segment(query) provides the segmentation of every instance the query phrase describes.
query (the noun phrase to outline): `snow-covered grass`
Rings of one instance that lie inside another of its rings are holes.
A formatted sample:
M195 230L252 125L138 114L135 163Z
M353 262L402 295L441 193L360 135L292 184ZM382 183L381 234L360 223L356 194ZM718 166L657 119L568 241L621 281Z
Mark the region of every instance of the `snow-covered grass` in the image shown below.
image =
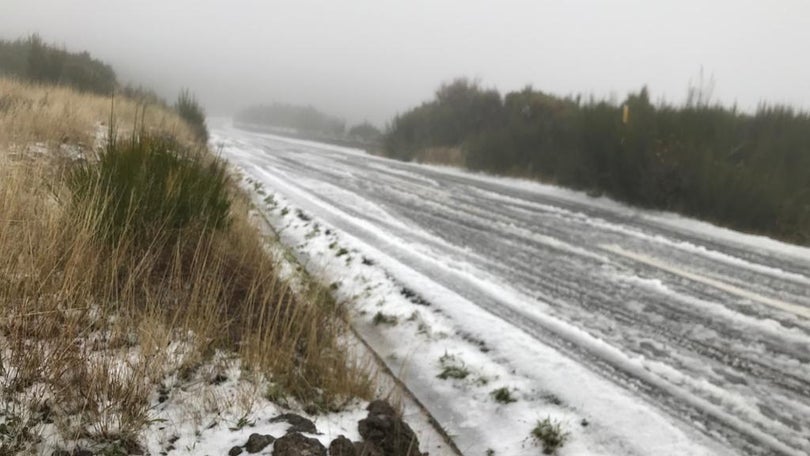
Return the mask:
M278 397L275 383L244 370L241 362L236 356L219 353L212 360L187 379L181 379L176 376L167 377L163 385L165 393L163 397L153 396L151 422L144 431L144 448L149 454L196 455L200 454L223 455L235 446L243 446L251 434L268 434L277 438L284 435L290 426L287 422L270 420L284 413L294 412L313 421L319 433L306 433L310 437L314 437L328 448L330 441L341 434L354 441L362 440L358 434L357 421L366 416L365 401L355 399L344 404L341 410L329 413L309 414L303 411L304 405L293 398Z
M248 416L269 404L257 391L273 390L267 397L316 414L357 407L357 400L369 397L373 386L365 363L351 358L343 345L345 332L344 313L324 287L304 277L297 281L286 276L248 216L249 204L237 187L229 187L229 224L207 226L192 209L189 223L167 229L162 220L146 220L134 215L115 220L116 236L105 236L108 212L104 202L116 207L129 201L107 200L100 187L91 185L89 194L79 198L68 183L84 153L57 145L67 141L83 152L96 152L88 143L95 138L105 99L60 88L47 88L0 80L11 98L0 118L0 227L0 398L0 454L34 453L49 454L60 448L89 447L98 452L135 451L140 446L154 447L155 426L168 420L208 420L212 413L225 416L224 423L237 414ZM183 123L173 113L161 110L160 115L149 117L142 133L153 129L164 134ZM195 391L181 417L176 407L159 405L182 399L187 391ZM151 242L134 238L148 221ZM179 175L174 173L165 191L173 191ZM118 99L118 106L135 108L135 102ZM231 388L220 389L226 379L239 379ZM38 115L53 122L50 126L32 119ZM182 138L172 147L188 147ZM136 169L148 176L154 169ZM55 117L57 111L64 113L62 121ZM98 180L116 185L117 180ZM174 444L194 445L188 440Z
M112 113L122 130L130 130L135 123L143 121L145 128L149 131L170 133L182 141L191 141L193 136L188 126L172 111L161 106L150 106L142 113L139 101L120 96L112 103L111 98L89 93L82 93L68 87L38 84L0 77L0 147L12 147L22 152L33 144L42 143L57 147L62 144L82 147L87 151L91 151L96 137L94 126L109 121Z
M261 190L257 202L284 243L289 246L311 274L325 283L329 283L338 302L350 306L355 329L373 345L397 375L404 379L414 376L426 377L432 391L428 395L436 401L428 409L435 412L437 404L463 404L464 416L455 416L460 422L446 422L444 416L436 416L451 435L468 432L481 432L477 428L479 420L490 420L490 432L477 437L497 454L522 455L537 454L543 447L535 444L531 433L538 420L550 416L570 432L582 427L582 418L551 392L540 389L528 378L515 374L513 367L497 362L491 347L471 333L467 333L430 301L398 281L380 263L374 252L356 246L355 240L318 221L318 217L296 208L282 195L270 192L260 183L248 177L246 187ZM576 441L569 446L575 453L585 447ZM461 447L465 453L474 449Z

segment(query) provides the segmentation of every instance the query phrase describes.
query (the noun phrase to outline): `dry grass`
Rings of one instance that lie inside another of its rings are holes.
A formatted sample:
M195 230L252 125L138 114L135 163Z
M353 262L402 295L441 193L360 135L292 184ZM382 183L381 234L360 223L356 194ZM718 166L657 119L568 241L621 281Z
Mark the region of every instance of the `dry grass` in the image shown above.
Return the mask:
M0 78L0 147L12 145L22 146L43 142L49 145L69 144L93 148L97 132L94 126L106 124L110 119L111 98L76 91L69 88L28 83L6 78ZM174 112L162 107L153 105L147 108L144 118L145 127L149 130L170 134L185 142L191 142L194 137L190 129ZM138 101L121 97L116 99L114 112L116 121L122 130L130 129L141 116Z
M321 409L331 409L350 397L368 397L371 385L368 374L349 360L338 342L345 329L342 311L316 283L294 289L280 278L254 226L248 220L248 201L232 188L231 222L227 229L192 229L145 246L124 236L111 243L98 234L100 212L72 196L66 182L73 165L69 156L60 156L58 145L66 140L91 145L99 122L109 116L109 100L60 88L33 86L0 79L0 100L12 97L11 107L0 104L0 253L0 393L5 404L0 427L0 455L28 451L38 432L55 432L65 440L115 441L130 446L150 419L149 398L161 381L171 375L187 377L220 350L239 353L246 372L281 385L289 395ZM146 110L145 128L172 132L191 142L189 131L173 113L156 108ZM116 101L116 114L122 125L135 120L135 103L124 99ZM47 154L10 154L9 149L40 142L52 145Z
M465 165L465 160L464 153L460 147L430 147L419 150L415 157L415 160L421 163L435 164L459 167Z

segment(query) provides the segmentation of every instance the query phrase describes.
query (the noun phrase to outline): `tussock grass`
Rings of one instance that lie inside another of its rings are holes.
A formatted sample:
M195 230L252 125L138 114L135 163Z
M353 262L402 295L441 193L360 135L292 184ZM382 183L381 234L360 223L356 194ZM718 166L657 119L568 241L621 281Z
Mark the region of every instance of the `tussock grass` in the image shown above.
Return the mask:
M463 361L458 359L453 355L445 353L439 360L439 364L441 368L441 372L436 377L443 380L452 379L461 380L467 378L471 373Z
M126 235L139 243L162 241L163 237L182 234L187 237L198 236L201 230L226 228L230 222L230 199L228 193L229 182L224 163L208 156L205 150L188 149L171 137L142 134L134 135L128 140L120 141L110 134L110 139L97 161L74 166L68 179L68 185L80 209L95 211L94 219L101 224L94 228L99 236L116 242ZM194 233L189 232L191 225L197 225Z
M394 326L399 322L396 316L388 315L380 311L379 311L373 316L372 322L375 326L377 325L384 324Z
M490 393L494 400L499 403L506 404L517 402L517 400L512 394L508 387L502 387L494 390Z
M563 430L560 422L547 417L543 420L537 422L536 426L532 429L531 434L537 442L542 445L544 454L553 454L567 442L570 436L568 432Z
M183 122L167 111L146 109L143 128L126 141L112 141L93 158L76 161L56 146L41 154L19 154L31 141L57 146L64 137L93 140L103 105L109 110L109 101L59 88L28 85L0 79L0 93L10 93L18 100L8 112L22 114L22 119L0 112L0 264L0 394L4 403L5 425L0 431L0 455L29 451L39 432L56 432L61 439L106 442L117 447L132 447L150 420L150 398L167 376L187 377L220 350L239 354L245 375L271 381L291 397L322 410L336 408L345 398L369 396L369 375L346 357L338 342L344 330L342 310L317 283L294 288L280 277L254 226L248 221L248 200L229 183L222 164L203 151L188 149L193 140ZM115 113L129 113L135 122L135 103L117 99ZM62 109L65 121L51 126L42 118L55 120ZM180 140L164 138L165 131L178 133Z
M22 149L38 142L51 147L66 143L83 147L88 151L95 146L100 133L104 133L106 128L96 128L109 122L111 113L111 102L109 97L79 92L67 87L36 84L0 77L0 147L15 146ZM190 127L170 109L152 104L143 113L140 103L129 98L119 97L115 99L112 113L122 133L128 132L138 122L148 132L158 132L171 135L183 143L191 143L195 137Z

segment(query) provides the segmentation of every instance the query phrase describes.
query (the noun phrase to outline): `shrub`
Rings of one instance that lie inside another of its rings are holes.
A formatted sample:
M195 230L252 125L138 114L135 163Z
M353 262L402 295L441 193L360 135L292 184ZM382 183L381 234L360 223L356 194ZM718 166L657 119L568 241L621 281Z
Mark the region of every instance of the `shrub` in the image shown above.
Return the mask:
M137 135L126 141L111 140L97 162L84 164L75 169L69 179L69 184L79 209L89 209L97 236L114 243L126 235L140 246L160 240L171 242L190 229L198 230L221 229L228 226L230 205L227 174L223 162L205 156L199 151L191 151L169 136Z
M532 436L543 445L543 454L553 454L557 450L563 446L570 436L568 432L563 431L559 421L553 421L548 417L543 420L538 422L531 432Z
M181 118L187 122L195 134L198 140L202 143L207 143L209 135L205 121L205 114L204 110L192 93L185 88L180 94L175 105L175 107Z
M492 391L491 394L494 400L500 403L507 404L512 403L518 401L511 394L510 390L506 387L502 387Z
M463 79L440 87L434 99L396 117L385 135L384 145L387 156L404 160L437 158L431 151L441 147L461 150L459 163L475 170L539 179L601 194L644 207L681 212L750 232L766 234L801 243L810 243L810 113L798 112L783 106L762 106L752 115L709 103L707 95L692 90L685 105L654 104L646 87L618 102L553 96L528 87L505 95L502 100L496 91L485 91Z
M348 131L348 136L352 139L368 143L377 143L381 140L382 132L376 127L368 122L364 122L351 127Z
M443 85L436 91L435 100L425 103L410 111L395 117L387 131L384 139L386 152L392 157L405 160L412 160L422 148L452 146L460 145L465 139L478 132L488 128L500 121L502 105L500 94L496 91L482 89L478 83L462 78Z

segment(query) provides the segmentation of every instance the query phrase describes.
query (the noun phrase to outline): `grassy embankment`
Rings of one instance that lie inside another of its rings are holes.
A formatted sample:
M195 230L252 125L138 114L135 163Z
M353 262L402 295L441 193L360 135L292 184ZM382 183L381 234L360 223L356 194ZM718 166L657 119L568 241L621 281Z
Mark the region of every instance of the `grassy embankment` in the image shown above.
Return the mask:
M249 203L219 160L200 141L199 127L191 126L166 106L141 106L133 99L117 97L112 114L117 130L110 125L111 98L65 88L0 78L0 252L0 393L3 401L0 454L29 451L43 432L59 434L60 439L133 445L150 419L150 397L167 376L187 377L219 351L238 356L248 377L265 380L302 403L325 409L336 407L346 398L369 395L369 376L349 359L337 341L344 330L342 311L317 284L298 288L279 278L276 264L266 251L262 239L248 220Z
M675 211L741 230L805 244L810 243L810 114L786 107L762 105L753 115L710 103L711 87L703 84L691 89L685 105L652 104L646 88L619 103L578 97L558 97L528 88L503 95L462 79L439 87L434 99L396 117L385 135L385 154L396 159L449 163L498 174L531 178L606 195L643 207Z

